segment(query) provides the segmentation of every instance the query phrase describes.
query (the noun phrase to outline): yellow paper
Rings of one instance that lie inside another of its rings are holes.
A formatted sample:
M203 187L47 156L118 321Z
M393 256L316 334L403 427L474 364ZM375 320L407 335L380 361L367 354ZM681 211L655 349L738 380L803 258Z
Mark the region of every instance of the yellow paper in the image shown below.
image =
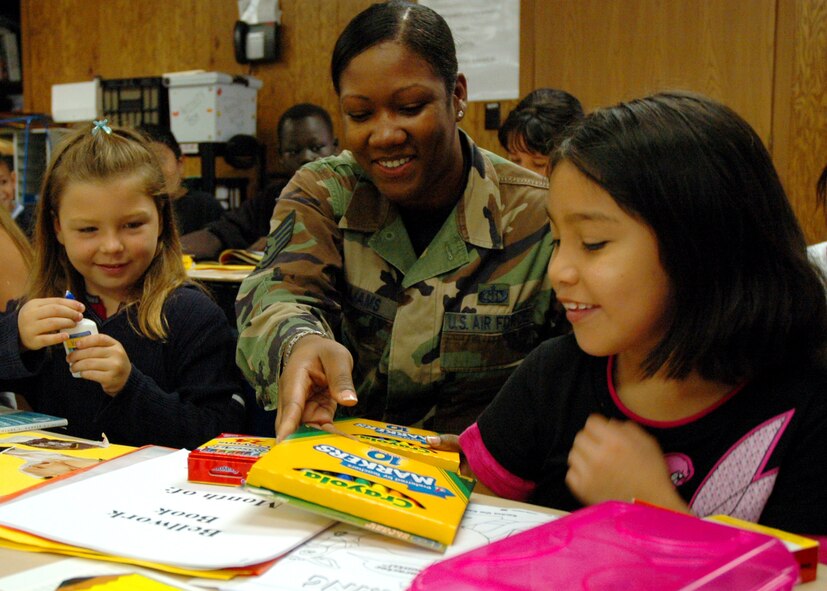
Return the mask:
M234 569L210 570L202 570L186 569L168 565L104 554L96 551L64 544L35 536L16 530L0 526L0 546L14 550L36 552L50 552L96 560L101 560L125 564L132 564L175 574L190 576L227 580L239 575L256 574L261 570L258 566Z
M0 501L4 497L38 484L45 483L52 479L124 454L133 451L134 447L91 441L50 433L30 431L0 434Z

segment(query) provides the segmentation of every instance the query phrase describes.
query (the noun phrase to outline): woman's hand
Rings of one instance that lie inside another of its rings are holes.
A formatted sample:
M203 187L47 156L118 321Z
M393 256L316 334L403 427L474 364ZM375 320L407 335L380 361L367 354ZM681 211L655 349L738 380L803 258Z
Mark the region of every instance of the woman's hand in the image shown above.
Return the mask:
M358 403L352 379L353 360L348 350L336 341L318 335L310 334L297 340L281 373L279 384L278 407L275 429L279 442L292 433L303 423L323 424L332 422L337 405L352 406Z
M73 328L83 317L84 305L78 301L58 297L33 299L26 302L20 309L18 313L18 332L22 351L33 351L61 343L69 339L67 332L61 332Z
M132 365L121 343L108 335L102 334L96 334L77 339L76 344L77 349L67 356L67 360L73 373L79 373L81 378L99 383L107 395L115 397L124 387L131 373Z
M683 512L689 512L689 508L676 491L657 441L637 424L631 421L611 420L599 415L591 415L583 428L576 436L568 458L569 469L566 478L566 482L573 494L586 505L608 500L630 501L636 499Z

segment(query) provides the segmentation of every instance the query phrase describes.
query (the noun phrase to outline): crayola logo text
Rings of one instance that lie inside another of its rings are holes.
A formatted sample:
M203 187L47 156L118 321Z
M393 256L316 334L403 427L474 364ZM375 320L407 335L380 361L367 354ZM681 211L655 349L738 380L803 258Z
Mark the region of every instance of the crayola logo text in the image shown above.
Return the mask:
M311 470L306 470L301 473L306 478L312 479L323 485L335 488L346 489L351 492L387 502L397 507L408 509L413 507L413 503L403 498L389 494L384 494L364 484L346 481L325 475L320 474Z

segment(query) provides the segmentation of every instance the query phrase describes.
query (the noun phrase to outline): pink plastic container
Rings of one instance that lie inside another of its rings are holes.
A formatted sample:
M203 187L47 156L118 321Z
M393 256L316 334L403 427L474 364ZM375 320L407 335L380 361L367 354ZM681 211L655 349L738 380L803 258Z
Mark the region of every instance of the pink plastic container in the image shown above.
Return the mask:
M539 590L642 591L693 590L762 591L791 589L798 579L798 564L779 540L763 535L643 505L617 502L607 502L577 511L559 519L477 549L434 564L422 571L411 584L410 591L440 591L491 590L502 591Z

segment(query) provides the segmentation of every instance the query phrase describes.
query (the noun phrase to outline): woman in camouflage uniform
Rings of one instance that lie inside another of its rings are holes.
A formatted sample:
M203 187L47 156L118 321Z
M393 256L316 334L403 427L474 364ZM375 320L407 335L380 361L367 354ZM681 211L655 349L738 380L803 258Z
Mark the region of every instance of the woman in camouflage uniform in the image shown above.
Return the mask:
M343 118L346 152L305 165L293 178L278 200L263 262L242 284L236 305L240 335L237 360L265 407L279 407L275 430L282 439L303 422L329 422L337 409L346 414L456 433L471 423L529 351L554 332L555 309L546 271L552 244L545 216L546 180L476 146L458 127L467 107L466 78L458 72L453 38L444 20L427 6L395 1L373 5L355 17L338 38L330 67Z

